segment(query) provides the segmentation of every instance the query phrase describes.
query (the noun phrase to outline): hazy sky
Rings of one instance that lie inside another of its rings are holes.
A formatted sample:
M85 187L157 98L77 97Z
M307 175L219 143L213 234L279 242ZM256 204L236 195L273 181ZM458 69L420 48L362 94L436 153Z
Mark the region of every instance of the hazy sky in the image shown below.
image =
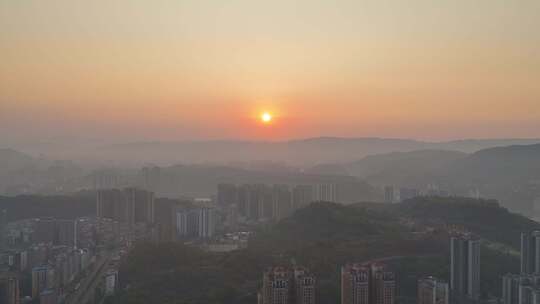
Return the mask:
M325 1L185 0L109 0L105 1L47 0L0 0L0 136L4 141L49 140L71 137L120 140L218 138L278 139L323 135L401 137L444 140L450 138L491 137L540 137L540 0L441 0L363 1L329 0ZM276 115L272 124L263 126L257 119L264 109Z

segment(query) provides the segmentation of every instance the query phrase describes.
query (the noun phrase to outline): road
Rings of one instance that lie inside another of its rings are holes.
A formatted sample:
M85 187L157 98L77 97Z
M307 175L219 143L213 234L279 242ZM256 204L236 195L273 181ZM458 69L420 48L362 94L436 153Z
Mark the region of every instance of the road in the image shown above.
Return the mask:
M108 267L106 267L111 260L113 256L113 252L103 252L101 257L96 262L93 272L84 279L81 282L80 288L76 291L67 297L65 303L68 304L81 304L92 303L95 289L101 282L101 279Z

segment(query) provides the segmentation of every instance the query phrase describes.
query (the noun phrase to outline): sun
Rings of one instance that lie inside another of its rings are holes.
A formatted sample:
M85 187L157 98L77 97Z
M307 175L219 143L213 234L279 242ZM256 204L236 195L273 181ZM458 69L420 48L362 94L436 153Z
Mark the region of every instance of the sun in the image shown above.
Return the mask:
M270 113L266 112L265 112L261 114L261 120L263 123L267 123L271 122L273 117L272 116Z

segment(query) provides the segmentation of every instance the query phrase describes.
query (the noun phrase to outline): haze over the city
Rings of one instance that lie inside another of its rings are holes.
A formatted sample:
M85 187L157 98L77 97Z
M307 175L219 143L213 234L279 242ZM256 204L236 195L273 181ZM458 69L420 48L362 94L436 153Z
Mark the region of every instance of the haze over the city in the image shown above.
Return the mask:
M0 136L4 147L39 143L124 142L153 140L218 139L279 140L323 136L411 138L437 141L466 138L540 138L540 17L540 2L533 0L514 1L494 0L468 1L266 1L66 1L4 1L0 3ZM265 111L272 115L271 123L263 123L259 118Z
M0 0L0 304L540 304L540 0L64 0Z

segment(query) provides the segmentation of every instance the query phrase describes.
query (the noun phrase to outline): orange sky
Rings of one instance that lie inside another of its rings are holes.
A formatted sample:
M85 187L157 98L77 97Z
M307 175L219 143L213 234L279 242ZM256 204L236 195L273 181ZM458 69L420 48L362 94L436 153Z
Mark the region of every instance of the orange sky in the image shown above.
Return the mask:
M442 140L452 138L487 137L540 137L540 2L535 0L509 1L501 0L313 1L252 1L242 0L220 1L70 1L66 0L0 1L0 136L10 141L69 137L108 138L136 140L149 139L240 138L270 140L323 135L401 137ZM257 120L264 109L276 115L272 124L263 125Z

